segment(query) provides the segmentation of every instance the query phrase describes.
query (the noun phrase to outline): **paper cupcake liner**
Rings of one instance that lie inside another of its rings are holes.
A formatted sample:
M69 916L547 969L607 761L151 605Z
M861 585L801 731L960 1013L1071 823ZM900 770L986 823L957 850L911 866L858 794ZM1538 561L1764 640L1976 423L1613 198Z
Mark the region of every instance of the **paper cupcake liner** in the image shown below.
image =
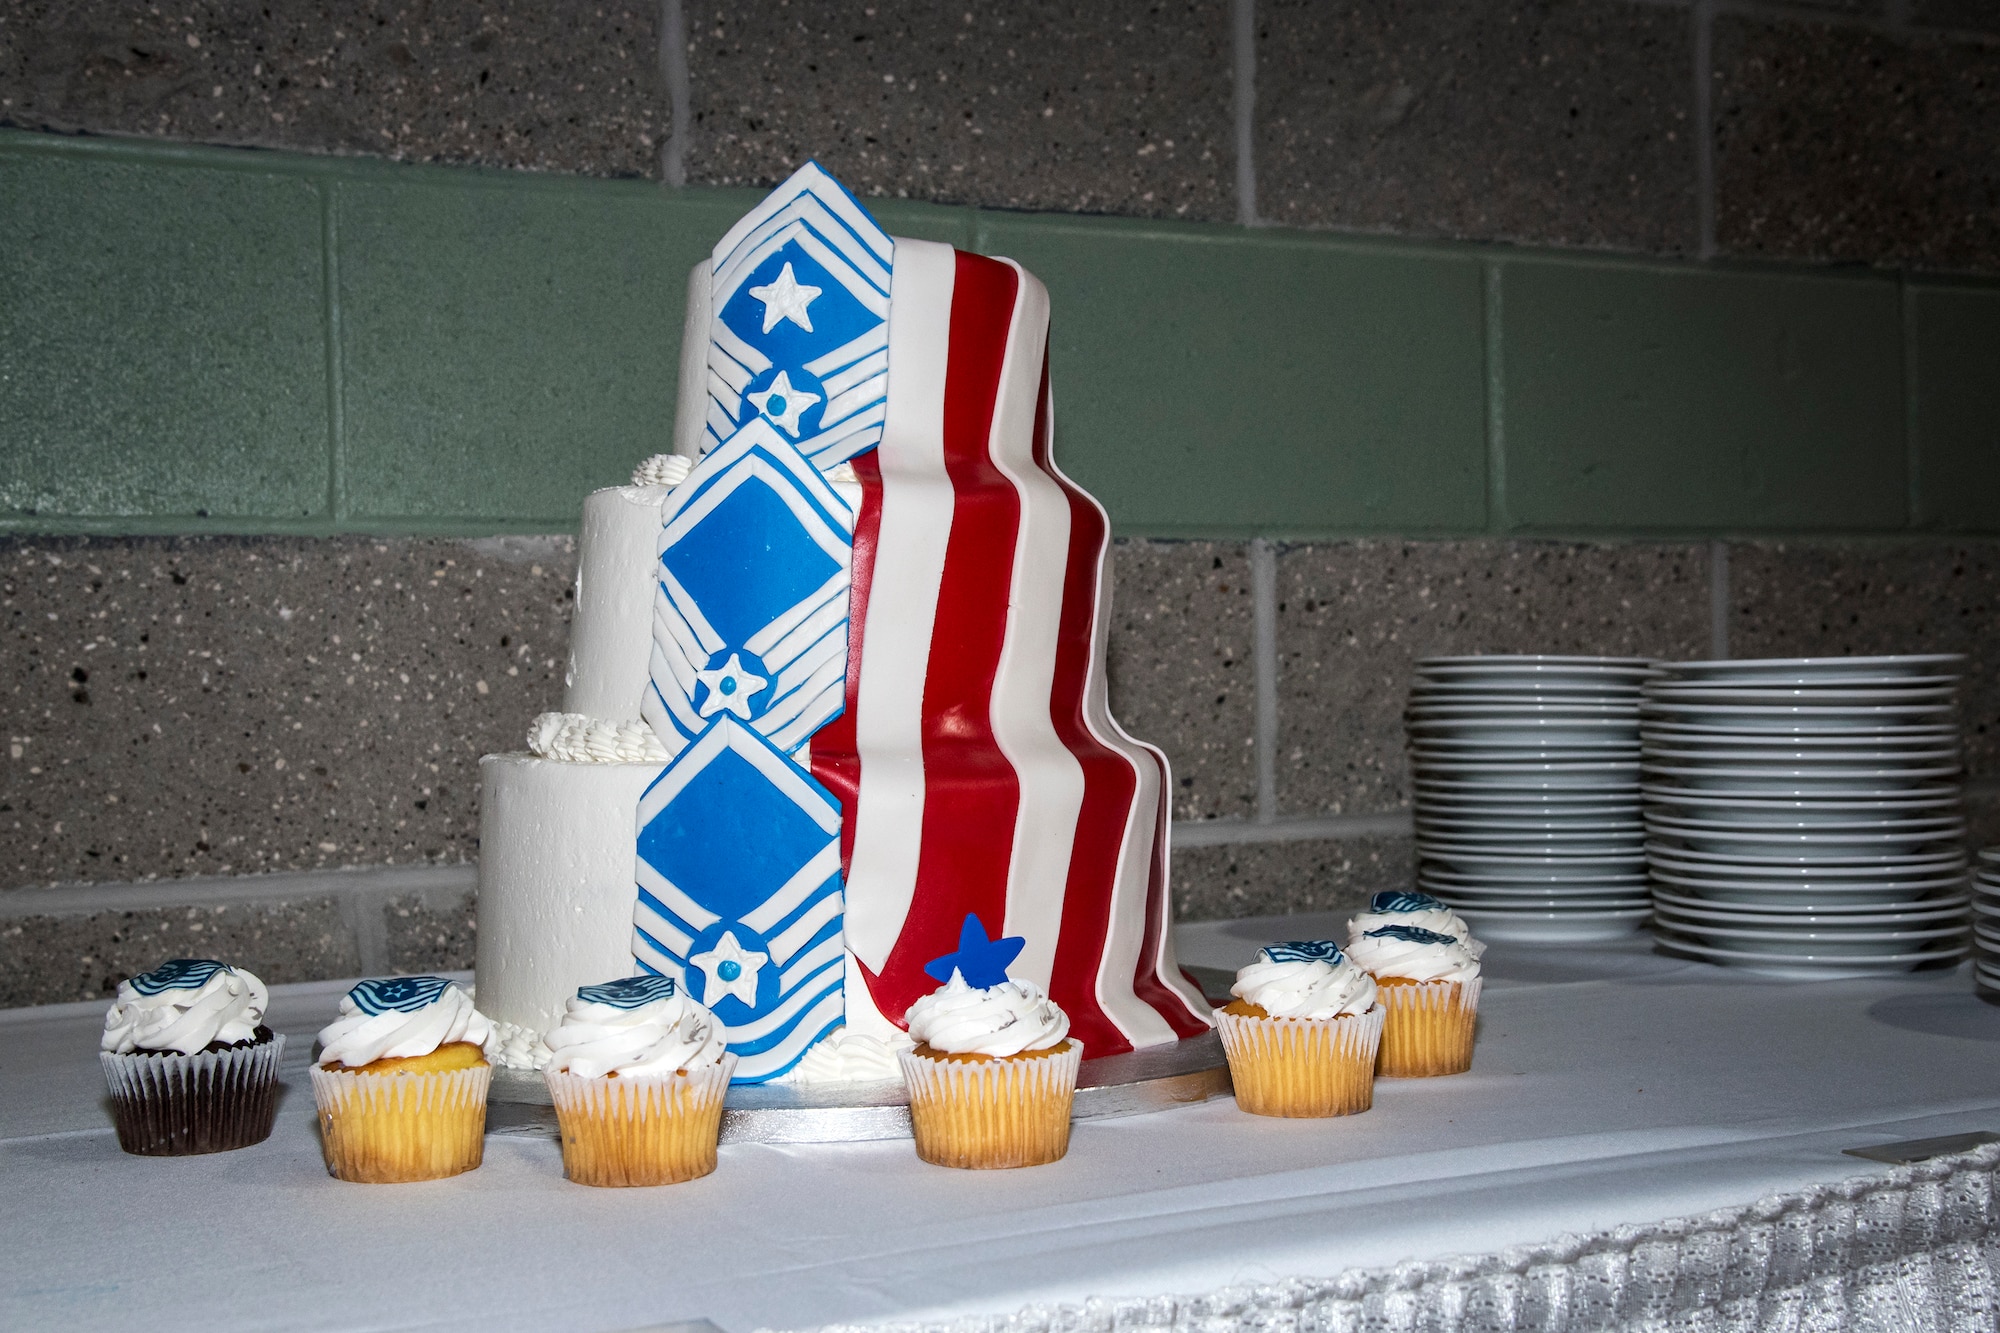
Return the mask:
M470 1170L481 1164L487 1096L492 1068L483 1064L473 1068L427 1073L369 1074L314 1066L311 1073L328 1172L337 1179L364 1183L393 1183L444 1178Z
M135 1155L193 1155L238 1149L263 1141L272 1131L276 1110L278 1069L285 1038L279 1035L253 1046L187 1055L157 1052L120 1054L99 1052L112 1100L115 1126L121 1149Z
M1047 1055L971 1061L898 1052L909 1095L913 1132L919 1157L934 1164L973 1169L1013 1168L1054 1162L1066 1154L1075 1086L1082 1055L1082 1043L1072 1040Z
M673 1184L707 1175L716 1168L720 1118L737 1057L731 1053L717 1066L659 1077L586 1077L548 1069L544 1075L559 1118L565 1176L573 1182L602 1188Z
M1251 1114L1293 1118L1317 1118L1354 1114L1370 1109L1377 1054L1387 1013L1378 1003L1363 1014L1320 1019L1239 1015L1220 1008L1215 1012L1239 1108Z
M1376 1072L1378 1077L1427 1077L1462 1073L1470 1068L1482 978L1476 977L1467 982L1450 980L1404 983L1378 978L1378 998L1387 1011Z

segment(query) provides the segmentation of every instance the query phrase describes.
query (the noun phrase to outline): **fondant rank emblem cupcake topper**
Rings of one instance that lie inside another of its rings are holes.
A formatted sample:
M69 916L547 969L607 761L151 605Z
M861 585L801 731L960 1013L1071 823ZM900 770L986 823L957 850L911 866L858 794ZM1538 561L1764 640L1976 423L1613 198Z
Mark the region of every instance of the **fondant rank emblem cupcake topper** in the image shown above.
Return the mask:
M1392 939L1415 944L1430 944L1445 945L1458 943L1455 937L1421 927L1407 925L1389 924L1363 932L1366 938L1379 939Z
M451 983L447 978L427 975L364 980L350 990L347 995L364 1015L375 1016L391 1012L410 1013L424 1009L437 1002Z
M214 960L198 959L173 959L146 973L130 978L129 984L139 995L156 996L172 990L192 990L200 988L218 973L234 973L235 969Z
M640 975L605 983L582 986L576 993L580 1000L623 1010L635 1010L655 1002L672 998L677 990L675 980L664 976Z
M1259 951L1265 961L1275 963L1293 963L1318 961L1337 965L1345 956L1338 944L1329 940L1313 940L1275 943L1264 947Z

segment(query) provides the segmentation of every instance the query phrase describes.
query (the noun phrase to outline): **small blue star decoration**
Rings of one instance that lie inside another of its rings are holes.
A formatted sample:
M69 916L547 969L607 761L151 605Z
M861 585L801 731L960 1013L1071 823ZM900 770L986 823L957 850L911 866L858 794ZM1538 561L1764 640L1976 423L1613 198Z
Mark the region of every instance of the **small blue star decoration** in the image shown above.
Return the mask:
M968 914L963 922L957 951L940 957L926 964L924 970L928 975L942 983L948 983L954 972L960 973L969 987L984 989L1007 982L1007 968L1025 947L1025 937L990 938L976 914Z

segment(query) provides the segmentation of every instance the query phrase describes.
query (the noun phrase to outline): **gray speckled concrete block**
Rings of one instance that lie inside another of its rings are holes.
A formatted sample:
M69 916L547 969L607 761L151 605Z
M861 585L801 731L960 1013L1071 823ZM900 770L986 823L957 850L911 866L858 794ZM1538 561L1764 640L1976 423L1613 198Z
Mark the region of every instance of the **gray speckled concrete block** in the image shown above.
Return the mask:
M1680 8L1570 0L1524 7L1466 0L1410 5L1259 0L1256 149L1259 213L1276 222L1459 237L1500 238L1677 253L1697 245L1695 154L1690 140L1692 23Z
M383 905L388 968L391 973L429 973L471 969L474 965L476 926L476 894L455 891L398 895Z
M1994 181L2000 170L2000 101L1991 92L2000 75L2000 48L1905 39L1858 28L1730 16L1716 19L1716 214L1718 243L1725 251L1799 259L1842 260L1993 271L2000 268L2000 217L1993 206Z
M1414 881L1413 841L1409 838L1368 836L1335 840L1301 840L1176 849L1173 855L1173 896L1176 920L1208 920L1308 912L1359 909L1374 892L1409 887Z
M1210 219L1234 217L1229 8L1223 0L1103 0L1095 4L1027 3L972 8L899 0L808 5L734 0L687 5L694 121L686 160L690 182L768 186L815 157L857 193L1022 208Z
M0 120L25 128L143 135L197 141L618 176L656 175L669 127L669 100L660 68L657 0L618 0L584 9L514 0L432 6L381 0L341 6L251 5L205 0L162 9L100 0L53 5L0 1Z
M1730 564L1732 596L1731 652L1738 657L1958 652L1968 655L1960 694L1968 768L1975 777L2000 776L2000 545L1926 543L1901 546L1825 544L1732 546Z
M488 751L518 748L534 714L560 705L572 591L573 543L568 538L469 543L437 539L0 539L0 709L9 745L0 780L0 886L473 859L477 840L477 759Z
M1240 543L1121 541L1114 547L1109 664L1112 711L1132 734L1163 749L1172 762L1175 819L1188 820L1252 816L1256 797L1253 616L1247 548Z
M355 975L361 969L353 938L333 898L310 898L287 902L243 903L70 914L33 915L0 920L0 1008L110 997L120 981L177 957L214 957L246 968L269 984ZM171 897L171 886L162 886L162 897Z
M1289 548L1278 555L1278 738L1275 752L1280 811L1289 815L1390 810L1408 801L1401 718L1414 660L1427 655L1491 652L1695 657L1708 655L1709 599L1705 548L1683 544L1581 545L1538 542L1334 542Z

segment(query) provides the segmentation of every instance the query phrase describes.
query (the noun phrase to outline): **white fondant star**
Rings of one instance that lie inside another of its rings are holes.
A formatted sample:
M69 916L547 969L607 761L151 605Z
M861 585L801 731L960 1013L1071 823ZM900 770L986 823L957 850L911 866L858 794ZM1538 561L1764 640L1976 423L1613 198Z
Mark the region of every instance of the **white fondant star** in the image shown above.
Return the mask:
M749 288L749 294L765 304L762 331L769 334L782 319L788 319L807 332L814 332L808 310L811 302L821 295L823 288L797 283L791 263L786 263L777 279L769 285Z
M690 964L701 969L707 978L701 1003L711 1008L724 996L733 996L750 1008L756 1005L758 975L763 965L769 961L768 955L744 949L732 932L725 932L710 951L689 957Z
M760 393L752 393L747 396L763 415L796 438L799 434L802 413L821 400L819 396L795 388L790 384L787 373L781 370L771 385Z
M732 653L727 663L719 668L696 672L697 681L708 686L708 693L699 708L699 715L706 718L724 710L746 721L752 717L750 698L767 686L768 681L748 672L740 663L740 655Z

